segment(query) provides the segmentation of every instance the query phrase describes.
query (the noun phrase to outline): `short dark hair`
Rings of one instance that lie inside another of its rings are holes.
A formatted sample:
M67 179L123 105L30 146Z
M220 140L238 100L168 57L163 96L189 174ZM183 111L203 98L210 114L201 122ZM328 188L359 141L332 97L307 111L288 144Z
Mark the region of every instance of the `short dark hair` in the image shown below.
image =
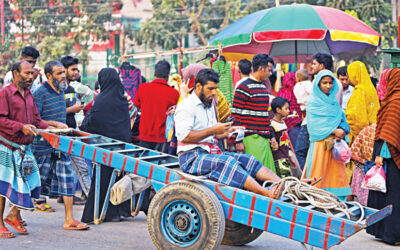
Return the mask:
M96 81L94 86L94 90L99 90L100 89L100 85L98 81Z
M339 78L339 74L341 76L346 76L348 75L347 70L347 66L342 66L344 67L340 67L337 71L337 75Z
M247 75L249 75L251 72L251 67L252 65L250 61L246 59L241 59L238 64L238 66L242 74Z
M219 83L219 74L215 71L214 70L209 68L206 68L199 71L195 79L195 84L199 83L203 86L204 86L210 81L217 83Z
M73 65L77 65L79 63L79 59L77 58L76 58L69 56L65 56L60 59L60 60L64 67L67 69L71 66Z
M37 59L40 55L39 51L35 48L31 46L27 46L23 48L21 52L21 56L26 58L27 57L32 57L33 59Z
M155 76L158 78L167 78L169 76L171 67L169 62L164 59L162 60L157 62L155 66Z
M53 69L55 66L59 66L63 67L63 65L60 61L56 60L51 60L53 61L50 61L46 63L44 68L45 74L46 76L48 73L51 74L53 73Z
M282 108L286 103L290 104L289 103L288 99L281 97L275 97L272 101L271 103L271 107L274 113L277 113L277 108L283 109Z
M323 64L325 68L331 71L333 70L333 60L331 55L329 54L323 53L319 53L319 52L313 55L313 59L315 59L319 64Z
M256 72L260 67L264 67L264 68L268 66L268 62L271 62L268 55L263 53L262 53L255 55L252 60L252 64L253 72ZM273 64L273 59L272 62Z
M270 56L269 55L267 60L269 64L270 62L273 66L274 65L274 61L272 57Z

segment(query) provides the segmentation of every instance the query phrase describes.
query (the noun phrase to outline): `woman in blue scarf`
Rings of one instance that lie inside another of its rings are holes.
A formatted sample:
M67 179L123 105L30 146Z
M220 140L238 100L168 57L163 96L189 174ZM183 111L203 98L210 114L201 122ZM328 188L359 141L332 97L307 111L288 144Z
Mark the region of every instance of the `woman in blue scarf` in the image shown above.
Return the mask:
M313 90L310 96L306 108L308 129L311 144L309 149L305 166L303 173L303 178L318 178L322 177L322 181L315 186L331 192L342 200L345 200L347 196L351 194L348 178L346 174L345 164L334 161L332 154L332 148L334 140L342 139L349 133L350 129L347 123L345 115L340 106L335 96L339 89L338 83L332 72L328 70L322 70L317 75L313 85Z

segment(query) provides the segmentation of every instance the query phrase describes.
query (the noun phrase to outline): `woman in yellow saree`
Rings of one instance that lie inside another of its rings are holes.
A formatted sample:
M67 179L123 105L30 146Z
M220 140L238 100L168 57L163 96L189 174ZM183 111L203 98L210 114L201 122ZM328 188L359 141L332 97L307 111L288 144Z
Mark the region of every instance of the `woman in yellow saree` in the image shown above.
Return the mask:
M348 73L349 79L351 84L355 87L348 103L347 108L345 112L347 121L350 127L350 145L353 142L362 129L376 122L377 113L380 107L377 92L371 81L364 63L357 61L348 66Z

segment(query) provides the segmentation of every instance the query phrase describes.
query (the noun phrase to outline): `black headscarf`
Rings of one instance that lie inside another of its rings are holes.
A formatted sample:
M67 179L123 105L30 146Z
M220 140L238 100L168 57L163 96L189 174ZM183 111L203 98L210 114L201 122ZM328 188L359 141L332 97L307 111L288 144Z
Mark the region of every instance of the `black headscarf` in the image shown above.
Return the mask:
M90 133L93 133L101 135L126 142L131 142L131 132L128 100L124 95L124 88L117 72L111 68L103 68L98 75L98 80L101 91L97 96L95 100L92 108L82 123L81 129Z

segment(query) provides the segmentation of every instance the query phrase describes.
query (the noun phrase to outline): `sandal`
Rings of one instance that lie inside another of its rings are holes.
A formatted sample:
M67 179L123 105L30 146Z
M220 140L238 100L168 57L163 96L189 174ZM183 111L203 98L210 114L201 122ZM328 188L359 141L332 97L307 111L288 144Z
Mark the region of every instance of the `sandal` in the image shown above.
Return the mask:
M27 225L26 221L25 221L22 219L18 219L19 222L21 226L26 227Z
M42 204L35 204L35 209L36 211L45 212L55 212L55 209L53 208L49 205L45 203L40 203Z
M22 226L26 227L27 225L26 221L23 220L20 214L19 212L17 217L19 221Z
M88 225L84 223L80 223L80 222L76 220L74 221L68 226L63 226L64 230L85 230L89 229L89 226Z
M0 228L0 238L15 238L15 235L9 231L6 227L2 227L4 228Z
M4 222L10 225L11 226L20 233L25 235L29 233L27 231L26 228L21 225L19 220L17 219L13 221L11 221L6 218L5 217Z

